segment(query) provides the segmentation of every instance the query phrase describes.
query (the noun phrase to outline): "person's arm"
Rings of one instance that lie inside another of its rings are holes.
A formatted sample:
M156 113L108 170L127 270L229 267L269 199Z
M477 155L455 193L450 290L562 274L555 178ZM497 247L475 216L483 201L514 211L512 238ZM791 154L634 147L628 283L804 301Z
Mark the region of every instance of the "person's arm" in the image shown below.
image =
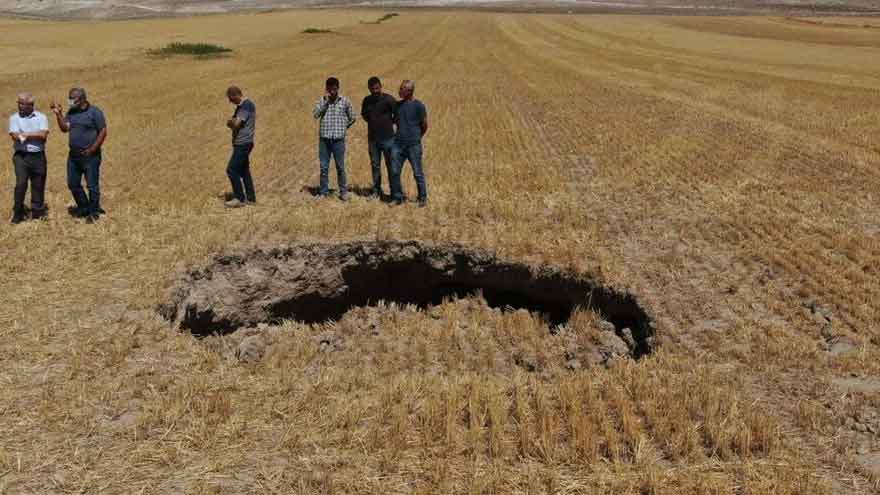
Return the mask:
M319 119L323 117L327 110L328 106L328 101L326 96L318 100L314 108L313 112L313 116L315 119Z
M70 128L69 122L65 119L61 105L57 103L52 102L50 107L56 118L56 120L60 130L64 133L69 132Z
M428 120L426 108L425 110L423 106L423 114L422 119L420 125L421 132L421 136L424 137L428 130Z
M361 115L364 120L364 121L369 122L369 117L371 110L370 106L368 106L368 97L365 97L362 101L361 111Z
M18 142L20 139L20 129L18 126L14 115L9 117L9 134L13 142Z
M240 107L238 107L232 119L227 122L227 125L230 129L235 130L241 129L246 124L253 114L254 107L250 100L246 100Z
M349 128L356 123L356 118L354 112L353 107L350 101L346 100L346 107L345 111L348 119L347 128Z
M49 132L48 121L41 113L40 116L40 127L38 131L27 133L20 133L19 136L23 136L27 140L35 141L40 142L44 142L47 140Z
M107 137L107 125L103 113L99 111L96 115L96 125L100 130L94 143L83 151L84 156L91 156L97 153L101 148Z

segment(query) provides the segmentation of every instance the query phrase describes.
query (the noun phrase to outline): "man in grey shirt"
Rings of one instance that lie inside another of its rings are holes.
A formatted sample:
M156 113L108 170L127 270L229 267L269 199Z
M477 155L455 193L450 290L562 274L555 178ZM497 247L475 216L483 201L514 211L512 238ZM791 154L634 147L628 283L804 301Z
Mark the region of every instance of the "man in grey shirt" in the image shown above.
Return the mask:
M65 114L61 105L52 102L51 107L61 131L69 134L69 151L67 176L69 188L76 204L70 211L74 216L85 217L88 223L94 223L104 211L100 204L100 168L102 161L102 147L107 136L107 125L103 112L96 106L89 102L84 88L73 88L69 91L68 104L69 111ZM83 175L85 177L88 196L82 186Z
M256 111L254 103L249 99L245 98L240 87L232 86L227 89L227 97L230 102L236 105L233 115L227 122L227 126L232 132L232 144L233 150L227 168L227 174L231 182L233 198L224 204L229 208L237 208L256 202L253 180L251 175L249 157L254 146Z

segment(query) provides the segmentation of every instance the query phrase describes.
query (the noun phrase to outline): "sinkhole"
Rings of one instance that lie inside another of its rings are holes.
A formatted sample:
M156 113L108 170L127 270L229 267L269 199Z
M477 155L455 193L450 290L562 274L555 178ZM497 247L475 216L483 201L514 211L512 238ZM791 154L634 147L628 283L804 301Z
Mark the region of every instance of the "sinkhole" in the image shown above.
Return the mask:
M481 295L489 306L506 310L524 309L541 316L548 323L548 334L565 325L577 307L592 310L612 324L618 335L630 338L630 356L638 358L651 352L654 333L653 319L633 294L607 287L588 277L547 265L535 266L499 259L492 253L455 244L432 245L411 241L373 241L363 242L298 244L254 249L237 253L216 255L203 265L186 270L172 287L167 302L160 306L159 312L174 325L198 335L224 334L263 323L274 324L287 320L316 323L339 319L352 308L373 305L380 301L414 305L424 308L440 304L448 298Z

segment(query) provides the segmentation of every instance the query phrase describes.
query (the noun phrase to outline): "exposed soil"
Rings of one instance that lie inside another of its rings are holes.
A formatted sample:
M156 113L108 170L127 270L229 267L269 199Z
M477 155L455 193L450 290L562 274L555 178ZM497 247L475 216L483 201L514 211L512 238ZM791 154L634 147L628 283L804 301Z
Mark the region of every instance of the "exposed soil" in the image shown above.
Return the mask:
M172 323L199 335L230 332L240 328L293 320L305 323L318 323L339 319L353 308L385 302L429 308L450 299L480 294L490 308L530 311L540 316L553 331L565 326L578 308L594 311L605 319L604 326L621 340L629 341L630 355L638 357L651 352L654 332L653 319L632 294L606 287L587 277L547 266L537 267L498 259L491 253L455 245L430 246L414 242L351 242L342 244L312 244L256 249L241 253L217 255L205 265L185 272L172 290L168 301L159 311Z

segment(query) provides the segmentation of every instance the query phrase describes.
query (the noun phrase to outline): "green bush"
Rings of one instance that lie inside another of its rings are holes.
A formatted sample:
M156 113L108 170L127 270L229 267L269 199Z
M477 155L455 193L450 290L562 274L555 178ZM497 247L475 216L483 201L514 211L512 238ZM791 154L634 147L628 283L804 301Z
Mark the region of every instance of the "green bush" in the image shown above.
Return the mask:
M318 28L311 28L311 27L303 30L302 32L308 34L330 33L332 31L328 29Z
M152 51L153 54L160 55L191 55L201 57L213 56L233 52L228 48L219 45L207 43L194 43L172 42L164 47Z

